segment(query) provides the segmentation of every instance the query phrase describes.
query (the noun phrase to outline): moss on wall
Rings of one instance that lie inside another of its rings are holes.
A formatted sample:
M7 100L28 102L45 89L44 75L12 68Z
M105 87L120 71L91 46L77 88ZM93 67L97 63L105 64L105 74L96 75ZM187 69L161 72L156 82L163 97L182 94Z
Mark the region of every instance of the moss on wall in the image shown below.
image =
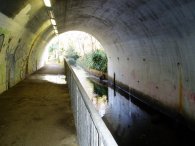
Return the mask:
M7 35L11 33L7 30L7 29L0 27L0 34L2 34Z

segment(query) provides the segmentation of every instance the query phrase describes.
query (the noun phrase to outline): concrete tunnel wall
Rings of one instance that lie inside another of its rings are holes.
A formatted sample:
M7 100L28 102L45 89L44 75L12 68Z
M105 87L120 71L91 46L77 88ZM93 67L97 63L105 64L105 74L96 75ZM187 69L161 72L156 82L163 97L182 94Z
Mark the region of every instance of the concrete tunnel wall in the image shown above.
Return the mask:
M41 58L41 54L43 49L48 42L43 39L43 33L51 27L50 22L47 18L47 14L46 10L44 14L45 16L44 21L38 26L36 22L32 22L32 17L36 16L36 12L41 10L43 6L42 1L32 1L35 3L25 3L22 7L20 11L20 9L16 11L15 7L19 8L22 5L19 6L11 1L2 2L0 8L1 13L0 14L0 93L6 90L10 87L16 84L20 81L24 79L26 75L30 74L36 70L36 69L41 67L39 63ZM19 1L18 4L22 4ZM53 33L50 35L54 35Z
M116 80L120 83L124 84L130 91L144 95L145 99L166 110L168 115L171 112L180 114L190 121L195 121L195 60L194 56L195 52L195 1L193 0L52 0L52 7L58 27L60 33L70 30L78 30L90 33L97 38L106 50L108 57L108 74L112 79L114 72L116 75ZM0 49L0 92L6 90L8 86L12 86L24 78L27 73L31 73L35 71L37 67L36 62L40 62L40 57L47 42L53 37L52 28L48 19L47 11L42 1L36 0L25 0L14 3L9 0L4 0L0 7L0 35L5 37L3 43Z

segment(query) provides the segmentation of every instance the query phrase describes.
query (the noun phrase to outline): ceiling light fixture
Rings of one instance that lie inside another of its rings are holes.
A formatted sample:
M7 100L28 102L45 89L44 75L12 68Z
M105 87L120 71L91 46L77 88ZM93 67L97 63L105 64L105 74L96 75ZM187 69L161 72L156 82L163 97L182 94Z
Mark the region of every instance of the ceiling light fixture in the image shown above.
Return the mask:
M43 0L46 7L51 7L51 3L50 0Z
M53 11L49 10L49 14L50 18L54 18L54 16Z
M57 30L57 27L55 26L53 26L54 30Z
M58 30L54 30L55 33L58 34Z
M52 24L52 25L56 25L56 23L55 19L50 19Z

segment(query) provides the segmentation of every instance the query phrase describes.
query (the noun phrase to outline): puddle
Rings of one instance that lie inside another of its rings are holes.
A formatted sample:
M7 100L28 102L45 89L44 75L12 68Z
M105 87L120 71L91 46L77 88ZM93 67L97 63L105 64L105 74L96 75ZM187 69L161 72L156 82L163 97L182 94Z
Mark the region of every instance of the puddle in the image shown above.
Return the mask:
M91 81L90 82L92 86L93 91L93 95L91 99L91 100L95 106L96 109L99 113L102 118L106 113L106 109L108 105L108 88L106 87Z

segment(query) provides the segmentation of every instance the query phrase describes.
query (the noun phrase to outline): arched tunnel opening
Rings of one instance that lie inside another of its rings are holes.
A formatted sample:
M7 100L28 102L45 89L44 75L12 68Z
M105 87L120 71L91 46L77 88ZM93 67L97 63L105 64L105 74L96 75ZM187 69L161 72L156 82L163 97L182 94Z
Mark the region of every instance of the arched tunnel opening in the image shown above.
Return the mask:
M70 31L63 33L53 38L48 44L45 49L45 51L43 51L41 64L48 63L62 63L64 62L64 58L70 59L73 63L77 64L76 63L80 66L89 70L90 69L96 69L96 71L101 71L105 73L106 75L107 71L107 56L105 51L103 47L99 41L91 35L87 33L79 31Z
M173 119L182 123L191 130L195 130L195 67L194 65L195 61L194 57L195 51L194 47L195 31L195 13L194 9L195 5L195 0L97 0L51 0L49 4L39 0L19 0L15 1L7 0L1 0L0 11L0 94L14 86L42 67L41 58L45 47L53 37L67 31L76 30L86 32L97 38L104 48L108 58L108 80L113 81L115 78L116 84L122 88L134 97Z

